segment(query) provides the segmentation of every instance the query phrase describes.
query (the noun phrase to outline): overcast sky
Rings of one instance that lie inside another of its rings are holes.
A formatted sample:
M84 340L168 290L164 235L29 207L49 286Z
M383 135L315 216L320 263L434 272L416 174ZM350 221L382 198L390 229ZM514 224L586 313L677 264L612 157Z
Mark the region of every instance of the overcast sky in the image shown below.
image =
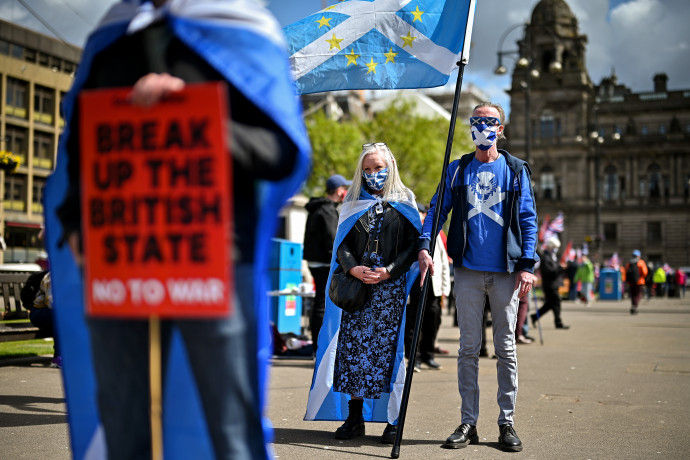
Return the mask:
M596 85L614 69L619 81L637 92L653 90L653 74L664 71L669 77L669 89L690 89L690 29L687 24L690 13L690 0L565 0L579 21L579 32L588 36L586 63L590 77ZM493 71L496 66L498 40L509 27L530 20L531 12L539 0L479 0L477 6L472 39L473 45L469 63L465 70L465 81L474 83L480 87L493 99L503 103L508 109L508 99L503 91L510 86L510 76L494 76ZM50 35L54 35L21 4L28 5L68 42L82 47L87 34L97 23L101 16L114 1L110 0L22 0L0 0L0 18ZM322 0L266 0L282 25L286 25L322 8ZM522 30L519 26L507 36L504 43L504 50L516 49L515 42L522 37ZM512 70L513 60L507 59L508 68ZM337 3L333 0L326 0L328 5Z

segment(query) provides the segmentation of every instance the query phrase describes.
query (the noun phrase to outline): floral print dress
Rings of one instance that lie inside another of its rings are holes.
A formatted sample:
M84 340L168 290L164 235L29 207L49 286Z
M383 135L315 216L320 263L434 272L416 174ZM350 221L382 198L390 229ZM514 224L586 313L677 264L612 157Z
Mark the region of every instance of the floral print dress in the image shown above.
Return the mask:
M381 394L390 392L391 379L395 360L394 355L406 301L406 275L392 278L371 286L371 298L363 308L354 313L342 312L334 370L334 389L339 392L362 398L380 398ZM368 211L369 227L372 232L379 234L385 211L376 213L376 206L372 206ZM370 260L366 265L381 267L381 257L378 253L364 254L364 261Z

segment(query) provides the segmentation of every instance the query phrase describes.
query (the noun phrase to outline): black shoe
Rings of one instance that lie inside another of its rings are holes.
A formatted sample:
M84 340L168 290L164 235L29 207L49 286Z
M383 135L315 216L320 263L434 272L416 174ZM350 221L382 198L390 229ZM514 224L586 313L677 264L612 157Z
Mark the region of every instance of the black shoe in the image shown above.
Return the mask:
M637 314L637 309L638 308L634 307L630 309L630 314L633 315Z
M498 440L500 449L507 452L519 452L523 450L522 444L515 431L512 425L507 424L499 426L500 434Z
M384 444L394 444L397 433L397 426L388 423L382 434L380 442Z
M556 329L560 329L567 330L571 327L567 325L559 324L561 325L555 325Z
M422 362L431 369L438 370L442 369L442 366L436 362L433 358L429 358L427 359L423 359Z
M348 403L349 409L348 416L343 425L338 428L335 433L335 439L351 439L365 434L365 428L362 411L363 407L363 400L351 399Z
M454 449L466 447L469 444L477 444L479 439L477 433L476 426L467 424L460 424L454 432L454 433L450 435L442 446L444 448Z
M537 317L537 315L535 314L531 314L530 316L533 328L534 327L536 327Z
M365 427L364 423L362 419L352 421L348 418L343 425L338 428L335 433L335 439L352 439L359 436L363 436L365 433Z
M479 357L489 357L488 351L486 350L480 350Z

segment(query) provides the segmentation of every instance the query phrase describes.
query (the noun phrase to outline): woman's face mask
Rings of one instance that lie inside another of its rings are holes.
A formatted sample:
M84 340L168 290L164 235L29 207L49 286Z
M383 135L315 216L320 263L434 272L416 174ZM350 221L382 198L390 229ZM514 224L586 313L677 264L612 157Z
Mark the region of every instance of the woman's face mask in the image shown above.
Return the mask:
M484 117L474 116L470 118L470 123L472 138L477 148L483 151L489 150L495 143L497 139L497 131L501 124L499 119L494 117Z
M366 183L372 190L377 191L381 191L383 188L388 176L388 167L381 170L370 174L363 171L362 174L364 179Z

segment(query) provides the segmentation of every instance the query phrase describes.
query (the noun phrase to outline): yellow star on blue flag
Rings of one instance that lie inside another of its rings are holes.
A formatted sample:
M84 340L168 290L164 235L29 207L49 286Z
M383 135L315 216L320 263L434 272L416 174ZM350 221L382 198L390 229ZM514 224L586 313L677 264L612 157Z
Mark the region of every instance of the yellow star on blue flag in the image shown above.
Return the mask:
M444 85L460 59L466 64L469 57L469 47L476 0L346 0L329 7L284 28L289 50L291 66L300 94L347 89L387 89L431 87ZM378 63L374 70L367 66L351 65L355 54L366 63ZM339 46L333 46L335 39Z

